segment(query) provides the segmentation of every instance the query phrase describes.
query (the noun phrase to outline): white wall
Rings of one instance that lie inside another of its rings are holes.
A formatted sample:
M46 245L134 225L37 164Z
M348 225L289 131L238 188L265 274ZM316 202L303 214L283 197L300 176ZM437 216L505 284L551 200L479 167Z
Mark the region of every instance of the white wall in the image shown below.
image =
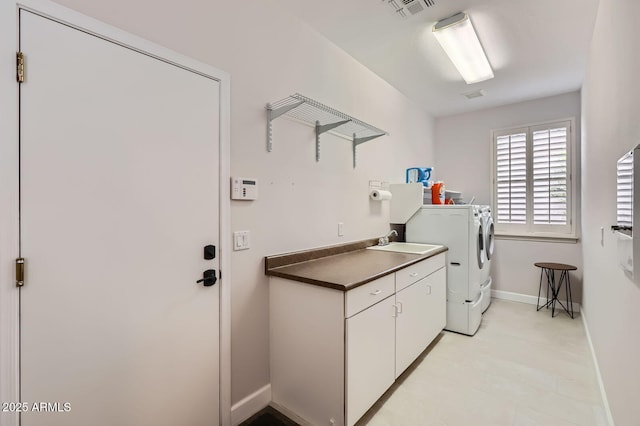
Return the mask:
M260 198L254 202L232 202L232 230L250 230L252 249L232 255L232 399L234 403L269 383L268 338L268 288L263 269L263 256L379 236L388 230L388 203L375 203L368 200L368 180L373 179L401 182L404 178L404 169L412 165L433 163L432 119L394 89L338 48L278 7L274 0L248 0L241 2L122 0L103 1L59 0L59 3L229 72L232 80L231 145L232 174L259 179ZM266 103L278 100L296 92L311 97L388 131L390 135L367 143L358 147L358 168L352 170L350 141L323 134L321 161L316 164L313 129L280 117L273 124L274 151L266 153ZM337 222L344 222L345 237L337 237Z
M640 420L640 405L637 400L640 393L640 341L638 329L640 322L640 288L625 277L616 262L616 241L609 228L616 220L616 161L624 153L640 142L640 84L637 77L640 70L637 42L640 38L640 29L635 18L640 14L640 3L636 0L600 0L599 8L583 92L583 151L582 159L583 205L582 216L583 230L584 288L583 307L614 420L617 425L637 425ZM604 246L600 246L600 226L605 228Z
M559 119L575 117L576 128L580 122L580 92L571 93L457 115L437 118L435 122L435 147L436 161L434 173L436 179L444 181L447 189L462 191L467 201L475 195L475 204L491 204L491 130L511 127ZM567 243L520 241L497 239L492 264L492 275L494 282L494 289L528 295L538 295L540 270L532 265L541 261L567 263L577 266L579 270L571 275L574 302L580 302L582 270L581 244ZM577 160L580 158L580 129L576 129Z

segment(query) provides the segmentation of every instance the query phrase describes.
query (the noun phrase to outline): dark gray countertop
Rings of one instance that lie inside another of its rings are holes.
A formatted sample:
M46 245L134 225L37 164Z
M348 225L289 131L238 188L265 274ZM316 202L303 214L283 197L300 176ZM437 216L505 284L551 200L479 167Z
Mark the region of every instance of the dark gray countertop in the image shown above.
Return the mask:
M283 255L269 256L265 258L265 271L266 275L283 278L345 291L349 290L446 251L446 247L426 255L422 255L372 250L368 250L355 242L351 250L345 251L344 246L338 246ZM372 245L371 241L364 247ZM287 264L287 259L292 262Z

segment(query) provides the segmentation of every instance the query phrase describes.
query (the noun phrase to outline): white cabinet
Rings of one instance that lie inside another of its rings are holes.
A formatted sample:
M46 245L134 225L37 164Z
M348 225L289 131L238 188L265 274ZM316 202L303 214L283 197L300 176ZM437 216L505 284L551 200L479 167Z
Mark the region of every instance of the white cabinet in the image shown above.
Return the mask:
M393 297L388 297L382 301L350 318L346 319L346 368L347 424L351 425L355 423L395 381L395 347L394 343L395 335L395 309Z
M445 252L348 291L338 290L275 277L270 277L270 327L272 400L283 412L295 415L314 425L353 425L393 383L396 379L433 340L446 324L446 283Z
M446 324L446 270L443 268L396 293L396 304L398 312L396 320L396 355L395 372L396 378L406 369L440 332Z

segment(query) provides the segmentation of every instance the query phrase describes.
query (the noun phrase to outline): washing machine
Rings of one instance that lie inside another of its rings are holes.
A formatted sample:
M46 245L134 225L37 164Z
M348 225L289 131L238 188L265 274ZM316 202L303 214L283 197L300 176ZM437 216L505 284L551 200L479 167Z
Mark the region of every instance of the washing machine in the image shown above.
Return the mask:
M407 221L405 236L407 242L441 244L448 247L447 258L447 323L444 329L473 336L481 324L483 297L480 286L482 284L483 270L486 264L485 241L484 229L479 206L471 205L424 205Z
M494 224L490 206L479 206L481 220L483 227L484 237L485 265L481 272L481 291L483 294L482 312L484 313L488 308L491 302L491 294L492 284L491 267L492 259L494 252Z

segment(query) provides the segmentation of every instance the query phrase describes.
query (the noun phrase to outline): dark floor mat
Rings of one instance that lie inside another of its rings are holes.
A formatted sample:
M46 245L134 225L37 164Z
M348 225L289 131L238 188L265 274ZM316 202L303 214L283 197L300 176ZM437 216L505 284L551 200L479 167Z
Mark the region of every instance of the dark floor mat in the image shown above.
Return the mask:
M254 415L248 419L244 422L239 425L241 426L299 426L298 424L282 414L273 408L269 406Z

